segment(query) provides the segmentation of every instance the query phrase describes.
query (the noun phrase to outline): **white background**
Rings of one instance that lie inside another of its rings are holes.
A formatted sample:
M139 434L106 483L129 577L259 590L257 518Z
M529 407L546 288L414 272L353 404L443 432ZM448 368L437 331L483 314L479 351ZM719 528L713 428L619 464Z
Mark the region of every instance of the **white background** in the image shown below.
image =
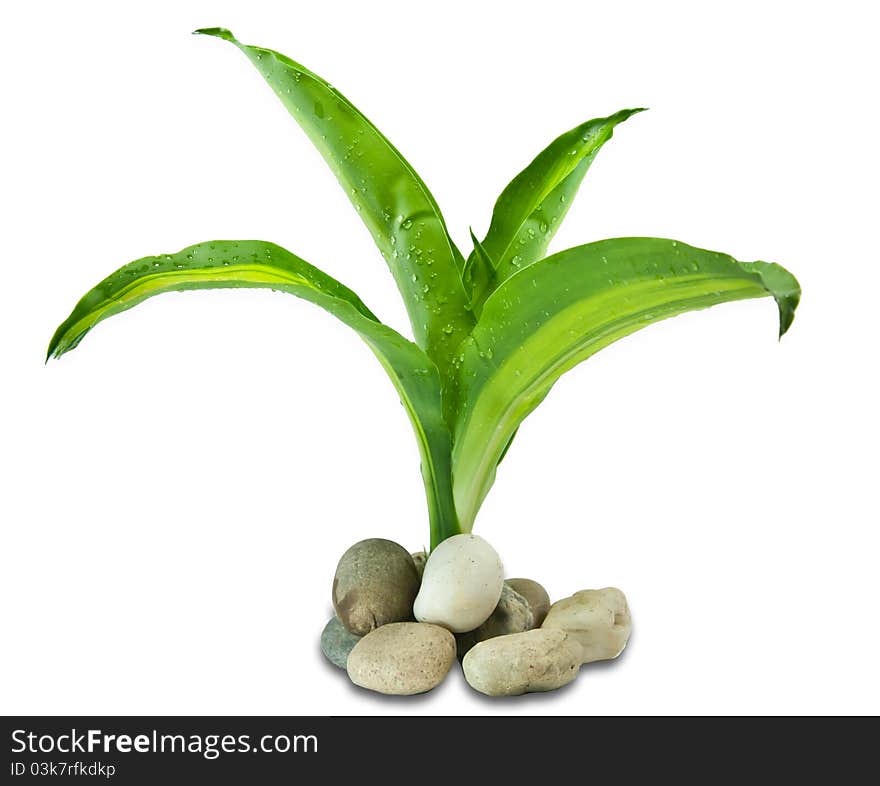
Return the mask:
M8 713L323 713L866 713L879 711L877 378L878 56L868 3L450 3L212 3L7 3L2 13L2 370L0 711ZM538 578L556 599L579 589L616 584L628 594L636 629L618 662L585 667L575 684L555 694L491 701L469 690L457 670L436 692L413 699L387 699L353 687L318 652L336 559L354 540L381 535L417 549L428 539L417 453L408 422L382 370L355 335L308 303L270 292L195 293L160 297L98 327L76 352L43 367L43 353L53 330L87 288L128 260L215 238L265 238L283 244L350 285L385 321L405 331L405 314L379 254L323 162L248 62L227 43L188 34L210 24L228 26L244 41L280 49L332 80L395 142L431 186L461 247L469 224L482 236L500 188L554 136L584 120L633 105L652 108L622 125L594 164L553 248L632 233L667 236L748 259L778 260L798 275L805 293L793 329L779 344L772 300L749 301L677 318L622 341L568 375L522 428L475 528L498 548L509 574Z

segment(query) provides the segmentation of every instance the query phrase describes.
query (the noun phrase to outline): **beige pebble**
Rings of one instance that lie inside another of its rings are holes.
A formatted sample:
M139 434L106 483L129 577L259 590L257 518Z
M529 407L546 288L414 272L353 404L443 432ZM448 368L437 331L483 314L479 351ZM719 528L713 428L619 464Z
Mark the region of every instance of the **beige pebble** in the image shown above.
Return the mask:
M577 676L582 656L581 648L577 641L561 630L534 629L530 631L493 638L475 645L465 656L462 664L466 680L472 688L489 696L506 696L553 690L569 683Z
M455 659L455 639L449 631L439 626L423 623L404 622L385 625L364 636L352 649L347 660L347 672L352 682L364 688L390 695L411 695L429 691L442 682Z
M632 628L632 622L625 595L618 589L610 587L598 590L582 590L567 598L558 601L552 605L542 625L543 630L564 630L580 643L583 651L583 663L616 658L627 644Z

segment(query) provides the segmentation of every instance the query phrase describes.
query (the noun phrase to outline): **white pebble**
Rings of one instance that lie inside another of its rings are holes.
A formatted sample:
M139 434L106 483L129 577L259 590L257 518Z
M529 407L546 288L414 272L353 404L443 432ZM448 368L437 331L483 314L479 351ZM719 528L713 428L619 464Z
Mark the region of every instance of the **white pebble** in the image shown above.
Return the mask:
M420 589L414 604L414 613L417 620L442 626L455 633L467 632L475 629L488 619L498 603L503 586L503 566L495 550L482 538L469 534L460 534L447 539L432 551L426 563Z

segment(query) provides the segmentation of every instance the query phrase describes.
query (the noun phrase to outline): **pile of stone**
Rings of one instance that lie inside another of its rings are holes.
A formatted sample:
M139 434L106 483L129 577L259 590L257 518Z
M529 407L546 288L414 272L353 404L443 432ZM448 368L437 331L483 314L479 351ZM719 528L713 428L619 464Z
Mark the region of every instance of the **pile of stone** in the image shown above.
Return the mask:
M427 556L423 552L412 554L395 542L374 538L354 544L340 559L333 582L332 597L335 615L326 625L321 637L322 652L335 665L346 670L353 683L385 694L410 695L429 691L442 682L458 658L469 686L489 696L505 696L553 690L574 680L583 664L617 657L626 645L632 626L625 596L616 588L582 591L552 604L543 586L529 579L504 579L502 563L494 549L480 536L461 534L445 540Z

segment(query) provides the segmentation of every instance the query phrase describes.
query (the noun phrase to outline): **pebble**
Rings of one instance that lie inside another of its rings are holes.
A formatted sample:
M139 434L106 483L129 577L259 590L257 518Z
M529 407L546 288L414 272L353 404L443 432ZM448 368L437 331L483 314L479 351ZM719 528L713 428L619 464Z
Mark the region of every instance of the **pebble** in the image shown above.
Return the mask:
M352 682L358 686L389 695L411 695L429 691L442 682L455 659L456 648L454 636L446 629L436 625L413 622L402 622L385 625L364 636L353 648L347 659L347 672Z
M328 622L323 629L320 640L321 650L325 657L334 665L342 669L346 669L346 661L349 653L361 637L350 633L334 615Z
M534 627L540 627L544 620L551 606L549 595L543 586L537 582L527 578L511 578L504 582L527 600L534 618Z
M419 587L419 579L411 554L397 543L382 539L369 539L357 543L347 550L339 561L333 583L332 600L336 616L349 632L361 636L385 624L412 619L413 603Z
M535 627L533 614L526 599L505 582L502 588L501 596L495 609L486 621L473 631L456 634L458 657L462 658L477 643L499 636L526 631Z
M427 559L427 555L425 551L420 551L411 554L420 582L423 576L424 569Z
M490 696L509 696L532 692L550 691L562 687L575 679L581 666L582 652L580 644L563 630L534 629L530 631L497 637L477 644L465 656L462 664L466 680L473 689Z
M582 590L567 598L558 601L552 605L542 625L543 630L564 630L579 642L583 651L583 663L616 658L627 644L632 628L632 622L625 596L618 588L610 587L598 590Z
M414 606L415 617L420 621L440 625L456 633L471 631L484 623L498 604L503 584L503 566L495 550L482 538L469 534L460 534L444 540L431 552L426 563L421 585Z

